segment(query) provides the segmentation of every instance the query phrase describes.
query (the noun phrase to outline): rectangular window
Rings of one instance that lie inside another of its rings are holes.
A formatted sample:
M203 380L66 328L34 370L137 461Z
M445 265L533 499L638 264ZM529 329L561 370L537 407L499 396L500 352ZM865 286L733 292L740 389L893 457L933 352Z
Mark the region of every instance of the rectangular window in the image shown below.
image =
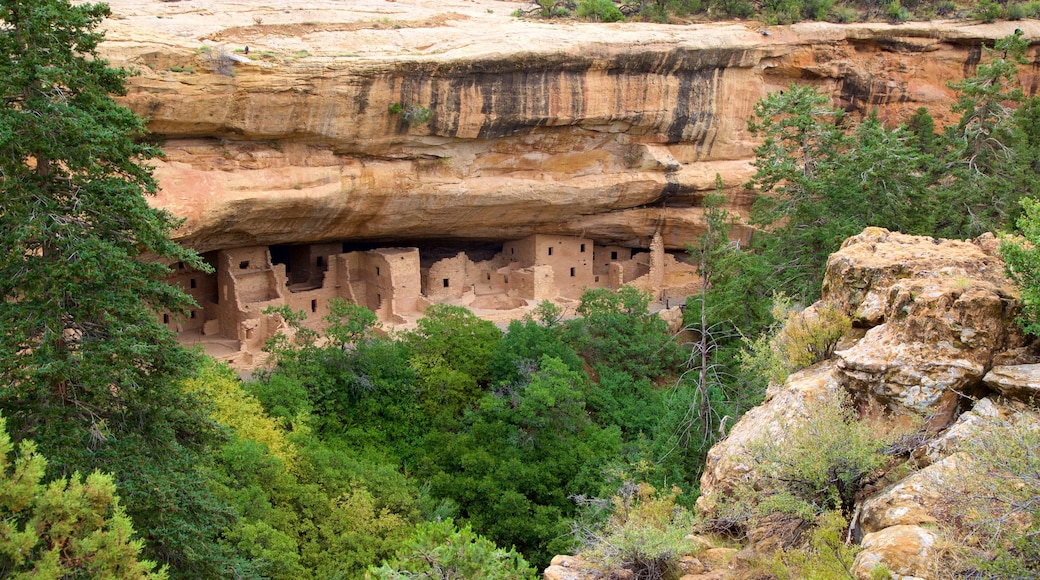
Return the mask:
M190 311L190 317L191 319L195 319L197 314L198 313L194 310Z
M376 276L380 276L380 268L378 266L375 268L376 274Z
M618 258L618 252L616 251L611 251L611 260L617 260Z
M553 247L550 246L548 249L548 254L549 256L553 255Z
M586 251L586 246L583 242L581 245L580 243L580 252L583 253Z
M163 316L163 324L169 324L170 318L169 319L169 314L164 313Z
M190 287L191 289L195 289L197 286L197 284L196 279L192 278L190 280Z
M575 277L576 273L576 269L573 267L571 267L570 270L570 275L571 277Z
M319 268L324 266L324 257L319 255L316 259L316 264Z
M312 313L316 313L317 307L317 301L316 299L312 299L310 304Z
M449 280L448 278L444 278L442 282L444 288L448 288L449 286Z
M247 261L241 261L239 265L239 268L244 270L248 268L251 262Z

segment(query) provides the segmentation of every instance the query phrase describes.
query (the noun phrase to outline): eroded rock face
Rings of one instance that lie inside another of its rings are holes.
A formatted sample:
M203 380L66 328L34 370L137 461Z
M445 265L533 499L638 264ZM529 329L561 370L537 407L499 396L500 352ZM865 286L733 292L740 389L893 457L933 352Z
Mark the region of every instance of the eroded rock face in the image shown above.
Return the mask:
M701 495L696 502L701 512L712 513L715 498L730 493L734 486L743 481L752 481L756 480L755 463L748 450L751 443L764 437L782 441L786 435L785 426L790 426L805 418L807 406L813 402L833 396L841 388L840 375L833 360L809 368L791 375L782 387L772 389L765 402L744 414L731 429L727 437L712 447L708 452L700 486Z
M972 393L998 353L1022 346L1026 342L1013 321L1018 312L1015 292L1004 278L1002 262L977 244L894 233L872 227L847 241L828 261L823 295L850 313L858 325L871 327L863 339L848 349L836 352L844 383L854 395L879 402L898 413L931 417L932 428L943 427L953 416L961 398Z
M601 242L644 248L659 230L668 249L680 249L702 231L701 197L720 173L727 187L728 211L745 214L752 198L741 186L751 174L754 140L745 127L756 100L794 81L810 82L834 96L834 102L854 112L880 107L883 119L902 120L921 105L932 108L940 125L950 122L948 82L972 71L982 42L1023 27L1028 37L1040 37L1040 24L1029 21L988 25L910 23L899 25L806 23L760 33L757 26L727 23L687 25L567 23L522 20L509 16L518 3L492 0L312 1L303 6L188 0L171 4L146 0L115 0L104 51L113 63L138 69L124 102L146 118L169 156L155 168L162 187L156 203L187 219L176 237L202 252L243 246L355 240L404 244L420 239L503 241L535 233L577 235ZM412 105L430 111L428 120L407 113Z

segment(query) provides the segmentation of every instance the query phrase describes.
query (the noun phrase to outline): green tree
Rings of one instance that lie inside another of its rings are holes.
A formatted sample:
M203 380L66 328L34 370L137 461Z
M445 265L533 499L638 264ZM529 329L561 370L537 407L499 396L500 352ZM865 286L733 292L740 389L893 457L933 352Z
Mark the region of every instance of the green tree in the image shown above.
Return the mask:
M942 170L946 185L938 189L936 207L939 213L935 220L938 235L955 238L972 237L988 231L997 231L1017 218L1017 201L1027 192L1021 179L1017 143L1027 137L1017 130L1014 115L1014 105L1023 101L1023 92L1017 78L1019 67L1028 61L1023 57L1029 42L1019 32L997 41L992 49L983 47L990 60L978 66L974 75L949 85L959 92L957 101L951 108L953 112L962 114L958 123L947 128L943 136L949 153Z
M112 477L96 471L84 479L79 473L44 484L43 480L47 462L37 451L33 441L26 440L17 446L13 445L7 432L5 419L0 418L0 566L0 576L22 579L34 578L42 580L81 577L121 579L166 579L165 569L154 573L155 563L139 559L143 542L133 539L133 527L120 504Z
M1033 335L1040 335L1040 248L1040 201L1034 199L1027 198L1020 200L1025 213L1018 219L1017 224L1027 243L1022 243L1012 238L1005 238L1001 243L1000 252L1005 264L1006 274L1020 287L1022 310L1017 322L1024 331Z
M761 192L752 209L752 221L769 229L755 241L776 274L772 289L783 291L808 303L818 298L826 260L846 238L872 225L910 233L928 233L928 197L929 176L922 169L931 166L926 154L914 146L916 137L904 128L887 129L874 114L845 133L842 112L827 105L829 98L810 87L793 85L783 92L771 94L756 106L756 118L748 124L752 131L765 137L762 145L756 149L756 172L749 184Z
M423 579L428 580L467 580L477 578L492 580L531 580L537 576L536 570L531 567L522 556L512 549L507 550L499 548L491 541L473 532L468 524L459 529L451 519L445 521L431 522L419 525L412 539L400 550L391 561L377 568L370 568L366 578L385 580Z
M227 568L227 554L216 552L214 538L235 516L211 497L199 481L200 452L213 437L213 430L198 402L178 388L177 381L192 371L195 356L178 346L173 334L157 323L159 311L185 312L192 304L191 298L164 282L170 270L163 261L205 268L197 255L172 242L169 235L176 222L169 213L151 208L144 197L157 189L145 160L159 152L143 142L144 122L110 97L124 94L127 71L111 68L96 52L103 35L96 29L110 11L104 4L73 4L66 0L1 0L0 5L0 74L6 80L0 91L0 187L4 200L0 213L0 361L0 403L16 441L32 437L49 458L51 474L89 473L98 467L114 474L150 557L174 564L171 573L216 575Z

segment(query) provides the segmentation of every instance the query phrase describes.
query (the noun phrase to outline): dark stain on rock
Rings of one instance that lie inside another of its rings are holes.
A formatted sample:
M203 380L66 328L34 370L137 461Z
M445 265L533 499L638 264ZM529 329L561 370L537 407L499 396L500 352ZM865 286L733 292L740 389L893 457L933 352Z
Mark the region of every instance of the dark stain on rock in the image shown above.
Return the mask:
M968 56L964 63L962 68L963 76L966 78L974 74L978 64L981 62L983 51L982 44L970 46L968 52Z

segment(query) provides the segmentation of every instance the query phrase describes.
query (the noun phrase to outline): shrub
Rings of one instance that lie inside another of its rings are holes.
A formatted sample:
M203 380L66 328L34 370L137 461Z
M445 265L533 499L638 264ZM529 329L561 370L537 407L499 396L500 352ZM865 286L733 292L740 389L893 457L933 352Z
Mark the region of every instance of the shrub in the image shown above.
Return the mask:
M743 18L747 18L751 16L755 13L755 6L748 0L712 0L711 8L714 13L724 17Z
M831 357L838 342L851 328L851 320L837 307L827 302L799 312L792 312L788 315L783 328L777 338L781 350L792 370L808 367Z
M422 105L413 103L409 104L393 103L389 106L389 113L396 115L400 115L403 121L409 125L420 125L425 123L432 119L434 112L430 109Z
M855 503L855 497L866 477L889 461L883 452L901 433L880 429L875 423L858 419L848 394L842 389L834 396L807 402L802 418L781 424L780 433L766 433L748 446L748 451L758 467L759 477L736 487L733 497L718 500L718 521L726 526L751 530L774 514L814 523L824 512L839 510L848 517Z
M838 23L849 23L858 21L860 15L854 8L847 6L841 6L834 9L829 15L829 20Z
M814 20L819 21L825 20L830 12L834 4L834 0L804 0L804 11L806 15Z
M784 321L783 326L763 333L754 339L747 339L739 357L745 371L759 374L776 383L782 383L790 373L827 359L832 356L838 342L851 328L851 320L834 305L823 303L813 308L797 311L793 309L790 299L780 293L774 297L773 314L774 319Z
M1020 202L1025 213L1018 219L1017 225L1028 243L1020 243L1008 238L1002 241L999 252L1005 263L1005 270L1009 278L1015 282L1021 289L1022 310L1017 322L1024 331L1032 335L1040 335L1040 248L1040 201L1025 198Z
M844 536L849 524L848 519L839 511L829 511L820 515L816 520L808 549L784 551L775 553L771 572L780 580L829 580L837 578L850 578L849 573L856 555L860 550L859 546L846 543Z
M685 537L690 531L692 519L688 511L675 503L680 489L673 487L668 494L660 493L651 485L644 483L636 485L627 482L611 500L612 513L600 528L577 530L581 540L581 553L594 569L608 577L629 577L646 580L660 580L679 576L678 562L680 557L689 552L690 546ZM617 573L623 569L632 576L622 576ZM592 505L597 502L579 499L579 501Z
M958 506L958 512L964 516L967 524L979 533L971 535L980 540L974 560L974 577L995 578L1036 578L1040 573L1040 459L1040 425L1025 412L1006 420L993 418L980 431L980 435L966 442L964 452L973 460L961 472L962 491L968 506Z
M981 0L970 13L971 18L979 19L984 23L991 23L997 20L1002 15L1002 9L1001 5L991 0Z
M586 19L602 22L618 22L624 20L624 15L612 0L581 0L577 9L577 16Z
M450 519L442 522L431 522L419 525L414 536L394 557L391 561L377 568L370 568L365 578L384 580L422 579L437 580L462 580L476 578L491 580L518 580L535 578L536 571L513 549L505 550L496 546L493 542L474 533L468 524L459 530Z
M954 15L958 9L956 3L951 0L941 0L935 3L933 7L934 14L939 17L948 17Z
M1006 16L1008 20L1013 21L1021 20L1026 17L1027 11L1027 6L1023 3L1014 3L1012 4L1008 4L1006 10Z
M886 18L893 23L900 23L911 19L912 17L911 13L900 4L899 0L893 0L885 7Z

